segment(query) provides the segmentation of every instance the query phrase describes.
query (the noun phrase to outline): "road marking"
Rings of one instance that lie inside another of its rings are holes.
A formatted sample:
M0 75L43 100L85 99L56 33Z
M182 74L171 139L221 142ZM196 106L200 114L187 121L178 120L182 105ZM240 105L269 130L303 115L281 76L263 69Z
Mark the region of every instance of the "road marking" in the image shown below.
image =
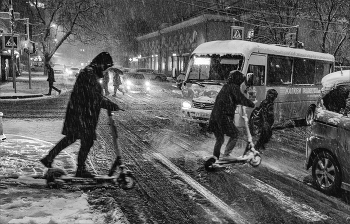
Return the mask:
M235 223L240 224L245 224L250 223L242 217L239 213L234 210L228 205L201 185L200 184L178 168L176 166L160 153L153 153L153 156L173 171L178 175L187 183L193 188L195 189L206 198L216 207L229 216Z
M242 185L254 191L258 191L264 194L270 195L267 198L277 204L281 205L281 209L282 208L289 213L304 220L312 222L317 222L331 218L324 214L305 204L299 203L291 198L287 196L281 191L259 180L254 177L249 175L245 175L247 180L251 182L246 184L241 182Z

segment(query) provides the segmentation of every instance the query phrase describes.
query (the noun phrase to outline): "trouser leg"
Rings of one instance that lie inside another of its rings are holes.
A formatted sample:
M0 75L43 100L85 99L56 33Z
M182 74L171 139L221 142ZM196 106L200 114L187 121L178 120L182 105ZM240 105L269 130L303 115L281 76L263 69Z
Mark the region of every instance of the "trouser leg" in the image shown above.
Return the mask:
M78 169L85 170L85 162L88 156L90 150L93 145L93 138L91 137L85 137L81 139L81 145L78 156Z
M53 86L53 83L52 85L52 89L53 89L58 92L59 92L61 91L57 88Z
M53 83L51 82L49 82L49 90L48 94L51 95L52 90L53 86Z
M74 136L65 136L53 147L45 158L45 159L51 163L52 163L55 157L64 149L73 143L77 140Z
M214 146L214 148L213 155L218 158L220 158L220 151L222 146L224 142L224 134L220 133L218 133L214 132L215 138L216 138L216 142Z
M272 131L270 127L264 126L261 131L260 137L259 138L255 146L257 148L255 149L260 149L260 148L264 149L265 148L265 144L269 141L272 135Z
M237 142L238 138L239 131L235 125L234 126L233 121L229 121L231 122L230 129L228 136L230 137L227 143L225 148L224 155L229 155L233 150Z
M228 142L227 143L225 148L224 155L229 155L233 150L238 140L238 135L236 135L234 136L229 138Z

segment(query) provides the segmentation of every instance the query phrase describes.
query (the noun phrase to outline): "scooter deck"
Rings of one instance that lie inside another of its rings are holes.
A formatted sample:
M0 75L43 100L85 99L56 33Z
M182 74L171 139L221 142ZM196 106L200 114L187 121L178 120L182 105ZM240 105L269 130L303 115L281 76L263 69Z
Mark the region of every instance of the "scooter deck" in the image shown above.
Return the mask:
M81 181L88 180L107 180L105 181L111 180L117 178L117 176L98 175L97 175L94 177L77 177L69 175L65 175L58 178L61 179L65 181L76 180L83 180Z
M247 162L250 158L246 156L247 157L240 156L238 157L237 157L230 159L220 159L215 162L215 164L223 164L238 163L243 163Z

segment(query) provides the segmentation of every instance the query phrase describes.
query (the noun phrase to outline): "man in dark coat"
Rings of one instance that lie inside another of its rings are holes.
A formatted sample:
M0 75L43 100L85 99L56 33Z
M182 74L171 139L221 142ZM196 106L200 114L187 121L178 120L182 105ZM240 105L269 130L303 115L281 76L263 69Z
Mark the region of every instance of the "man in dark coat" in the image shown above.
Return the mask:
M90 149L93 145L93 141L96 140L96 132L95 132L101 108L103 108L115 111L119 110L119 106L103 96L101 84L97 81L103 77L103 71L112 66L113 62L111 56L106 52L102 52L93 59L91 63L80 72L76 81L68 103L64 125L62 133L65 137L58 142L56 146L53 147L47 156L40 160L46 167L51 168L54 158L64 149L79 139L81 140L81 145L78 156L78 162L76 176L79 177L94 177L91 173L86 170L85 163Z
M218 94L211 115L209 122L209 126L208 130L213 132L215 136L216 140L213 153L214 156L219 159L220 155L220 151L225 139L224 138L225 134L230 137L227 143L225 150L223 159L231 159L230 154L235 146L238 139L239 130L237 128L234 123L234 118L237 105L241 105L253 108L255 106L253 102L246 98L240 89L240 85L245 81L245 75L239 71L231 71L229 75L227 84L224 85Z
M52 68L49 64L46 64L47 71L48 77L47 81L49 82L49 90L48 94L45 95L51 95L52 89L56 90L60 95L61 91L62 90L57 89L59 88L54 87L53 83L55 82L54 74L54 70Z

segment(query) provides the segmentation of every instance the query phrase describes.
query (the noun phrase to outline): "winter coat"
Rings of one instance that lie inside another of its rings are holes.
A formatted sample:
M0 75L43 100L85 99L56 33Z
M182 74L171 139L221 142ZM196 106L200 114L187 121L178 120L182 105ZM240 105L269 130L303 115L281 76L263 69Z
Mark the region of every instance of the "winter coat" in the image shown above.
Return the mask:
M117 72L112 72L114 73L113 78L113 84L114 86L118 86L122 84L120 74Z
M48 79L46 80L49 82L55 82L54 73L54 71L51 66L47 68Z
M107 98L102 95L102 88L98 81L94 68L90 66L86 66L80 73L75 83L68 103L64 125L62 132L63 135L74 135L78 138L82 138L82 136L89 136L94 139L96 139L96 129L101 108L108 109L112 111L115 111L119 109L118 105L114 103Z
M267 100L266 99L262 101L260 105L257 109L260 110L260 114L262 121L263 122L267 122L270 127L273 125L274 121L274 102Z
M209 124L209 131L215 132L220 131L220 132L230 136L234 130L232 130L232 125L226 123L233 122L237 105L241 105L249 107L253 107L255 106L253 102L245 97L245 95L241 92L240 87L244 80L244 77L238 77L232 83L228 83L224 85L218 94L210 117Z

